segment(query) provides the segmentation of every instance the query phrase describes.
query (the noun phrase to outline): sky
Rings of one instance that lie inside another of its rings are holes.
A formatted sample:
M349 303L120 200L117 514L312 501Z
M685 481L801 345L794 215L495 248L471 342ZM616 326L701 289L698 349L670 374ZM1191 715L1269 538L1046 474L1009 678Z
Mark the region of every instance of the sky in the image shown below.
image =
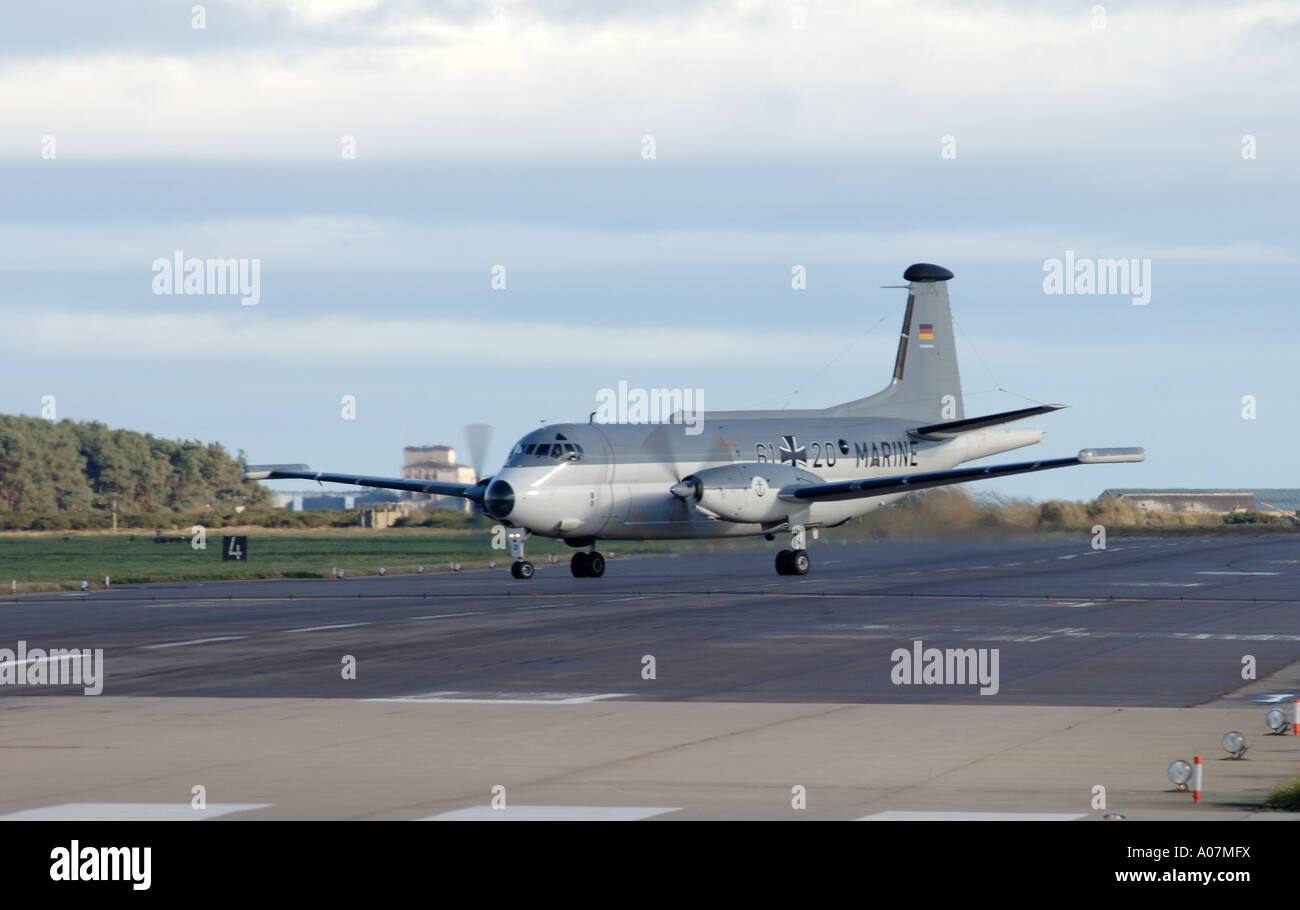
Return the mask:
M947 266L968 416L1052 401L1072 407L1031 421L1048 435L1031 453L1053 458L1092 445L1145 445L1149 461L1006 478L970 489L1038 499L1094 497L1107 487L1291 487L1299 440L1294 269L1300 256L1300 3L854 3L384 2L380 0L48 3L0 8L0 412L89 420L169 437L219 442L255 463L303 462L321 470L396 475L403 445L454 444L465 462L464 424L494 425L489 468L540 421L585 420L603 387L703 389L706 409L822 407L875 392L888 381L905 301L901 273L913 261ZM1135 306L1129 294L1046 294L1045 263L1071 256L1149 261L1150 302ZM188 258L257 261L256 305L228 293L158 293L156 261Z

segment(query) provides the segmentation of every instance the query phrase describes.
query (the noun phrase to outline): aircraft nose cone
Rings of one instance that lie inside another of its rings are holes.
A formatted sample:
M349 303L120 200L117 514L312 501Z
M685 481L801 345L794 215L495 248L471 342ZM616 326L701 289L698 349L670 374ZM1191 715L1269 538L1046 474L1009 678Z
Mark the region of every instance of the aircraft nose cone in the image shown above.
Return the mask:
M498 479L491 482L485 491L483 503L484 511L490 516L498 520L504 520L509 516L515 506L515 496L513 488L506 481Z

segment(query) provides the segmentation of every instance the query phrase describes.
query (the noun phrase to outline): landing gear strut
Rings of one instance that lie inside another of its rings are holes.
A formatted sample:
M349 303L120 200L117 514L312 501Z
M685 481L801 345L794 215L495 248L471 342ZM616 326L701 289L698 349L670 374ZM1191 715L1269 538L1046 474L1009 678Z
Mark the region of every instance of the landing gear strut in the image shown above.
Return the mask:
M805 548L806 544L806 537L804 525L793 525L791 529L792 541L792 549L783 549L777 555L775 563L777 573L781 575L805 575L809 572L810 561Z
M511 574L514 579L530 579L534 576L535 568L533 564L526 559L524 546L526 534L525 529L513 528L508 531L508 539L512 555L517 558L511 567Z
M591 552L576 552L571 559L571 571L574 577L593 577L598 578L603 576L605 569L605 558L596 550L593 542Z

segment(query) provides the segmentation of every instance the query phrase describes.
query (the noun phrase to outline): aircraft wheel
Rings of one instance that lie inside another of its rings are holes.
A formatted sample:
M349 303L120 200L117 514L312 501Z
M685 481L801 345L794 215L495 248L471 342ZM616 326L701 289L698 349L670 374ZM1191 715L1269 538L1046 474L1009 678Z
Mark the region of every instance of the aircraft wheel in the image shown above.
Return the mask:
M605 558L598 552L587 554L587 571L589 576L598 578L603 576L605 569Z
M783 549L777 554L775 564L778 575L786 575L793 574L792 564L792 560L794 553L790 550Z
M589 573L589 554L582 552L576 552L571 559L571 572L574 577L588 577Z
M513 563L511 567L511 571L512 577L519 579L529 579L533 577L535 569L532 563L526 560L520 560Z
M791 570L789 574L800 575L806 575L810 567L810 560L805 550L800 549L792 551L789 563Z

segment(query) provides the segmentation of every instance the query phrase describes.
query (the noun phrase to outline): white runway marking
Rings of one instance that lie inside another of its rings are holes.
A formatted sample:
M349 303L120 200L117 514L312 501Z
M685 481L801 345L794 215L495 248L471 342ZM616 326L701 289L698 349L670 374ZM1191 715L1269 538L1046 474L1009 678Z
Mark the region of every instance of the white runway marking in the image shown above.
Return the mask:
M949 811L914 811L888 810L856 819L860 821L1072 821L1085 817L1084 814L1070 813L977 812Z
M1202 575L1257 576L1275 576L1281 574L1280 572L1268 571L1200 571L1195 574Z
M349 623L343 624L325 625L284 630L285 634L290 633L319 631L349 628L364 626L374 624L370 622L360 622L356 623Z
M164 643L142 646L141 647L145 649L157 649L210 643L243 639L246 636L224 636L191 640Z
M674 807L567 806L517 805L501 809L494 809L488 805L455 810L420 819L424 821L631 821L642 820L681 810Z
M438 614L412 617L408 617L409 621L443 618L448 618L481 615L484 611L474 611L470 612L465 612Z
M1109 582L1108 585L1113 586L1155 587L1187 588L1204 586L1203 583L1183 583L1161 582Z
M63 662L71 660L81 660L84 654L79 650L74 650L72 653L64 655L40 657L28 657L20 661L18 660L13 661L11 665L16 666L20 666L35 663L49 663L53 661Z
M362 699L367 702L388 703L442 704L454 704L553 705L579 705L628 696L621 693L615 693L581 696L533 697L505 697L497 698L468 695L462 696L455 693L445 693L426 696L406 696Z
M236 803L224 804L218 803L210 804L204 809L195 809L186 801L171 803L69 803L14 812L0 816L0 821L200 821L234 813L266 808L273 804Z
M571 603L556 603L554 604L547 604L532 606L517 608L521 611L539 610L543 609L567 607L575 606L577 604Z

